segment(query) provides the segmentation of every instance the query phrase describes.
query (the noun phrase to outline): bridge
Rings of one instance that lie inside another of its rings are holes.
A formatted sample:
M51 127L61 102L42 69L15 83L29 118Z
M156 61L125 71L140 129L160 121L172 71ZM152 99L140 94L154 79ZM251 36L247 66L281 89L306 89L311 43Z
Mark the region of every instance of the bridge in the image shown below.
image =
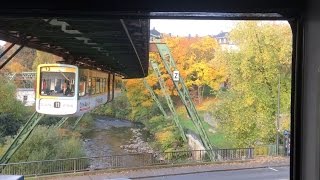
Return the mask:
M12 43L0 56L2 57L15 45L20 47L7 58L1 62L0 69L4 67L23 47L28 47L54 54L63 58L61 63L65 63L88 67L104 71L116 73L122 75L126 78L137 78L146 77L148 73L149 37L149 19L111 19L71 18L56 18L34 17L0 17L0 39Z

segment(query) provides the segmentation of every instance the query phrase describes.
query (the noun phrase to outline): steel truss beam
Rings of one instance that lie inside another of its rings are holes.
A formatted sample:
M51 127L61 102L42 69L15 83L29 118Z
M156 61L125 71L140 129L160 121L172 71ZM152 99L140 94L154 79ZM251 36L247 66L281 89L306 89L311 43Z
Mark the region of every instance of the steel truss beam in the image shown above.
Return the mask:
M1 53L0 58L2 58L15 44L16 43L12 43L6 50Z
M19 131L17 135L12 143L0 160L0 164L4 164L8 163L11 158L14 154L23 144L27 139L35 127L38 123L44 116L44 114L40 114L36 112L34 112L27 122ZM1 168L0 170L1 172Z
M67 121L69 117L65 117L61 118L61 119L55 126L55 128L59 128Z
M147 82L145 78L144 79L143 81L145 86L148 90L151 96L158 106L160 110L166 119L167 117L168 119L168 116L160 102L153 90Z
M11 56L3 62L0 66L0 71L15 55L25 46L21 45L12 55L11 53ZM11 44L0 56L2 57L4 55L15 45L13 44Z
M170 96L167 92L168 92L163 79L161 76L161 73L159 68L156 62L155 62L151 60L151 62L150 60L153 69L158 79L159 85L160 83L161 90L163 94L164 95L167 102L169 108L172 114L173 118L173 120L175 124L178 128L181 136L184 141L187 142L187 139L184 131L182 126L181 125L179 121L178 115L177 114L172 100Z
M183 78L180 77L178 82L174 81L173 80L173 74L172 70L178 70L177 68L174 60L167 45L165 43L161 43L155 42L155 44L160 55L163 63L166 70L170 76L174 84L175 88L176 88L181 99L186 108L187 112L200 136L202 142L204 146L208 151L210 159L214 160L219 157L214 152L215 147L211 144L207 134L203 126L202 122L198 113L191 98L188 90L184 82Z
M83 114L77 118L77 119L74 124L73 129L75 129L78 124L83 117L85 113Z

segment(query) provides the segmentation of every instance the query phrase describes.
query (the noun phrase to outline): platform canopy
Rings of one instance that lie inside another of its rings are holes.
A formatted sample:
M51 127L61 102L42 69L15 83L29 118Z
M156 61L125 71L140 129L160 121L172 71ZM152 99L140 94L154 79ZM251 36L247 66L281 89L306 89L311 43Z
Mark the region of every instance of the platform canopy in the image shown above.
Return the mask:
M0 19L0 39L5 41L22 45L39 50L55 54L64 58L62 63L75 64L105 71L114 72L124 76L126 78L139 78L147 76L148 73L149 19L114 19L82 18L66 18L16 17L6 17L2 16Z

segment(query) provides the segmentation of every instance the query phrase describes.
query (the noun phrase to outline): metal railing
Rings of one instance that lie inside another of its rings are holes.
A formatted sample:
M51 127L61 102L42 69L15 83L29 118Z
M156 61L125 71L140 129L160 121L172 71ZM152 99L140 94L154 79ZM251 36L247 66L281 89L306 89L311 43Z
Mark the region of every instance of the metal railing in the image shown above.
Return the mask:
M289 156L289 154L286 150L284 146L279 146L279 151L277 154L277 146L275 145L258 145L260 146L255 146L254 149L254 156Z
M128 168L144 167L146 166L184 164L207 162L210 162L209 153L205 150L195 150L193 151L181 151L157 153L154 154L150 153L129 154L95 157L89 157L75 158L51 160L40 161L22 162L16 163L0 164L0 168L1 174L32 176L36 176L56 174L69 173L107 169ZM229 161L240 160L253 159L254 155L254 148L244 148L242 149L223 149L213 150L222 157L216 161Z

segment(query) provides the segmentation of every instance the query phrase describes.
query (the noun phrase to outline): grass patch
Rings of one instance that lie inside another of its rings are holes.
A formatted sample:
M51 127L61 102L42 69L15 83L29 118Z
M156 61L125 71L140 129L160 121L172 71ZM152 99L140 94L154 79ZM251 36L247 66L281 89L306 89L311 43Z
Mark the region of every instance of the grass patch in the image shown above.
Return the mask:
M224 133L220 131L212 132L212 130L214 130L208 123L204 121L202 116L201 115L203 112L207 112L209 110L207 110L203 107L211 107L207 105L203 106L202 105L201 112L200 117L205 130L211 143L215 146L219 148L230 148L234 147L233 142L232 140L228 139ZM190 118L188 116L184 106L179 106L177 109L177 111L179 118L181 124L184 129L193 131L194 133L198 134L194 125ZM212 102L206 102L206 104L212 104ZM211 130L211 131L209 130L210 128Z

